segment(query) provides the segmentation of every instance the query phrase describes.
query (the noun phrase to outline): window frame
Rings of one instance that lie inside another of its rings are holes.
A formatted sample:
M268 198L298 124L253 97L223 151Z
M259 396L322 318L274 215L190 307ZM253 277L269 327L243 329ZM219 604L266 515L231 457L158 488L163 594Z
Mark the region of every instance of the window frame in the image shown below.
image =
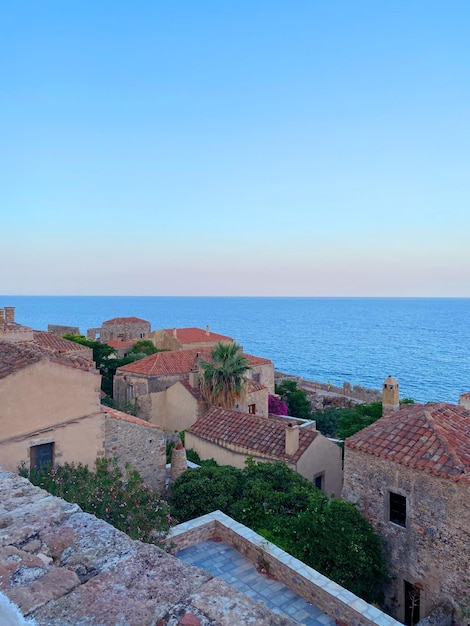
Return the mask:
M407 528L408 509L407 496L391 490L388 493L388 521L402 528Z

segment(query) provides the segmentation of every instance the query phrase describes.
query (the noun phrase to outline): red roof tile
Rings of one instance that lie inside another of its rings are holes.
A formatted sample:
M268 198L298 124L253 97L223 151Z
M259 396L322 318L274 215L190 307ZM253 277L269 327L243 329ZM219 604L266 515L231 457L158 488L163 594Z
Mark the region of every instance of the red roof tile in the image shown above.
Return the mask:
M145 376L177 375L188 374L195 366L198 359L207 360L211 359L212 348L202 348L196 349L175 351L159 352L119 368L118 371L129 372ZM269 359L258 357L244 353L250 365L253 366L272 363Z
M106 344L113 348L122 348L131 347L137 342L135 341L114 340L111 340L106 342Z
M145 323L150 323L146 320L144 320L140 318L134 317L118 317L106 321L102 324L103 326L116 325L124 324Z
M34 343L42 348L59 353L72 353L82 351L86 355L90 353L90 348L84 345L66 339L49 332L43 331L33 331Z
M300 428L299 435L299 447L296 453L290 457L286 457L285 448L286 426L290 423L287 419L266 417L229 410L216 407L212 407L202 416L198 419L188 431L192 434L226 448L243 448L247 453L251 453L273 460L288 460L295 463L320 433L312 429Z
M202 343L210 341L233 341L233 339L229 337L209 331L208 333L202 329L193 327L190 328L164 329L164 331L173 338L176 329L176 338L182 343Z
M411 468L417 468L433 474L453 479L470 481L470 411L460 406L443 403L420 405L403 405L398 411L382 417L378 421L345 440L346 447L391 460Z
M85 357L73 354L64 354L45 348L32 342L18 342L0 341L0 378L3 378L42 360L46 360L70 367L81 369L85 371L94 371L94 363Z

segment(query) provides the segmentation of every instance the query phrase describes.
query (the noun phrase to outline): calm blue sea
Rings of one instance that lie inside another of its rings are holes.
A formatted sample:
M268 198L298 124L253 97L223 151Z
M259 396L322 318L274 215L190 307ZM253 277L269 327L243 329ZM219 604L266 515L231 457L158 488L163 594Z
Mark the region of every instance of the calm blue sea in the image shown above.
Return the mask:
M470 390L470 299L352 298L272 298L226 297L99 297L0 296L0 306L16 306L16 321L40 330L46 330L49 323L79 326L83 335L89 327L99 327L105 320L120 316L136 316L150 321L152 329L195 326L204 328L208 324L213 331L234 337L244 348L246 352L272 359L276 369L310 379L342 386L343 382L379 389L389 373L399 380L402 397L411 397L418 401L445 401L457 403L459 394Z

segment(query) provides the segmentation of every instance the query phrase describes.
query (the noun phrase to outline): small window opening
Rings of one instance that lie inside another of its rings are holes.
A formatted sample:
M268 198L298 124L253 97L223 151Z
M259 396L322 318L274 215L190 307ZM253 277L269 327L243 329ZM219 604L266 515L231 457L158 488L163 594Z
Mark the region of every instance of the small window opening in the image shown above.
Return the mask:
M390 492L389 511L389 517L390 521L394 523L403 527L406 527L406 517L407 513L406 508L406 497L396 493Z

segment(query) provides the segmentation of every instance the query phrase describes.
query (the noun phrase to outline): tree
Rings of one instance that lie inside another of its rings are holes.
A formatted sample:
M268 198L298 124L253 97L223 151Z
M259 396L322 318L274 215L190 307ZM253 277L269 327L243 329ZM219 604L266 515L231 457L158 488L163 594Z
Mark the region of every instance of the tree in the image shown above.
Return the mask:
M290 416L309 420L312 419L312 415L310 402L308 399L306 392L298 388L296 380L284 380L280 385L276 385L275 392L286 400L288 407Z
M129 354L143 354L145 357L156 353L162 350L157 349L153 343L149 340L140 340L134 343Z
M331 499L306 479L292 470L284 463L262 463L249 458L243 471L229 466L206 466L200 469L188 470L173 483L170 504L173 516L182 521L219 509L254 530L286 551L368 601L378 601L380 597L380 588L386 577L381 541L367 520L362 516L354 505L338 499Z
M318 428L323 435L335 436L341 439L344 439L352 435L378 420L382 415L382 402L374 402L369 404L365 403L358 404L353 408L330 408L314 415Z
M226 344L219 342L211 353L212 362L200 361L201 381L201 389L203 397L209 404L229 409L232 408L235 400L243 397L245 392L246 376L250 366L246 357L241 351L241 347L235 343Z

